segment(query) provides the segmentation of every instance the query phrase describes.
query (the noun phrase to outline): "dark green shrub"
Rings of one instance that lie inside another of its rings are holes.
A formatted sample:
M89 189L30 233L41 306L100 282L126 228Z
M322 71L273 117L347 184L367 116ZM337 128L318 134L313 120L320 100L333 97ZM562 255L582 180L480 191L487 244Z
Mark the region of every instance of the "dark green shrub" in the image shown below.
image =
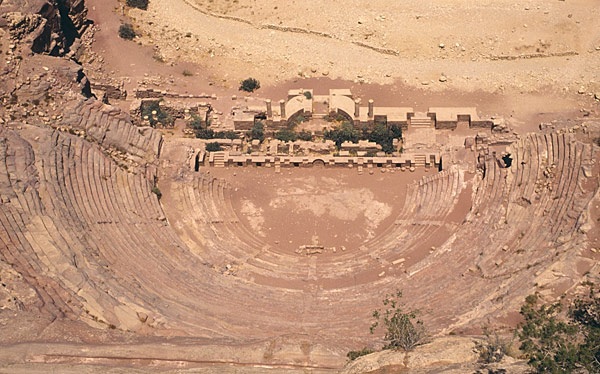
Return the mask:
M158 101L151 101L143 104L141 110L142 118L145 118L147 116L151 127L155 127L157 123L158 124L162 124L164 126L169 126L173 125L174 121L173 117L168 113L166 111L162 110Z
M312 95L310 91L305 91L304 93L303 91L303 96L304 94L305 98L309 100L312 99Z
M159 200L161 199L162 195L162 194L159 188L156 185L152 187L151 192L155 194Z
M365 347L360 350L356 351L349 351L347 354L347 358L352 361L358 358L359 357L367 355L373 353L374 351L366 347Z
M297 135L295 131L291 129L285 128L287 129L282 129L275 133L274 137L277 139L285 142L294 141L297 139Z
M234 131L229 130L227 131L220 132L216 133L218 134L217 138L221 138L234 140L235 139L239 139L239 135Z
M228 131L216 132L210 129L198 129L195 133L196 137L202 139L239 139L239 135L236 132L229 130Z
M132 25L130 24L122 24L119 28L119 36L122 38L127 40L131 40L136 37L136 33Z
M149 4L149 0L127 0L126 2L128 6L138 8L143 10L147 10L148 4Z
M241 82L239 89L241 91L249 92L253 92L256 90L260 88L260 82L257 80L253 78L247 78Z
M189 123L190 127L194 129L195 130L199 130L203 129L204 125L204 121L198 115L194 114L193 113L191 117L192 117L190 122Z
M341 125L331 130L326 130L324 133L324 138L331 140L335 142L337 147L339 148L343 142L348 141L354 143L358 142L360 138L360 131L354 128L353 124L349 122L343 122Z
M338 149L344 141L355 143L361 140L368 140L382 146L382 150L386 153L390 153L394 151L393 146L393 139L402 137L402 132L401 127L395 125L389 126L383 123L376 123L373 128L366 126L359 130L350 121L343 121L341 125L333 129L324 131L324 139L334 140Z
M310 132L306 131L302 131L298 133L297 134L297 138L300 140L307 141L311 141L313 140L313 136Z
M214 139L215 137L215 133L213 130L209 129L197 129L195 132L195 133L196 138L205 139Z
M394 151L393 146L393 138L402 138L402 132L401 128L395 125L389 126L383 123L376 123L372 130L363 129L363 133L360 138L374 142L382 146L382 151L386 153L390 153Z
M376 310L372 313L375 320L370 329L372 334L381 321L386 329L384 340L389 343L383 349L402 349L406 351L410 351L420 344L423 344L426 337L426 331L422 320L418 319L419 310L405 310L404 305L399 302L402 297L402 292L398 291L394 294L387 295L382 304L387 308L384 311Z
M247 135L251 140L257 139L262 142L264 139L264 124L260 121L256 121L253 126L251 130L247 133Z
M294 125L302 123L307 121L306 117L305 117L301 114L294 119Z
M211 152L217 152L222 150L221 146L216 142L212 142L214 143L210 143L206 144L206 151Z

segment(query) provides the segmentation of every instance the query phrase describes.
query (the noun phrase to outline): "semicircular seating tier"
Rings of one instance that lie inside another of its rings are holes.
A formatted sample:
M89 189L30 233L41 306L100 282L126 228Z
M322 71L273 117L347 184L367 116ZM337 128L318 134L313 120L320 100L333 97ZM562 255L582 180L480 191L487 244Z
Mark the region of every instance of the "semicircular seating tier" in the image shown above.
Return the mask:
M478 173L455 166L409 185L404 206L392 227L357 250L322 259L275 251L241 223L231 202L231 188L226 181L183 167L165 184L163 201L152 192L158 166L149 164L127 169L103 144L59 131L36 129L35 133L26 129L20 133L4 129L0 134L0 258L15 268L36 292L36 302L23 307L44 313L151 334L191 336L244 342L289 334L305 334L315 341L343 347L353 340L367 339L371 312L386 294L400 288L411 305L427 309L426 319L431 326L453 328L500 313L507 304L515 308L530 291L536 276L576 248L582 215L596 188L582 188L585 178L581 170L594 159L594 149L562 133L530 135L511 145L512 167L506 168L494 157L487 157ZM85 118L100 118L101 106ZM469 203L461 214L461 201ZM152 154L138 151L142 157Z

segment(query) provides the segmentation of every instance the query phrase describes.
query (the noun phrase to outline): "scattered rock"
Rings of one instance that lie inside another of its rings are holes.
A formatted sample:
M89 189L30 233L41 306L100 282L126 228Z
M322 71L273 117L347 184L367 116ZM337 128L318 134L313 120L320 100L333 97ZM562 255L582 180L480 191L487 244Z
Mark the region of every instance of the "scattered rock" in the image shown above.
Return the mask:
M137 312L138 320L139 318L140 322L145 323L148 319L148 315L146 313L142 312Z

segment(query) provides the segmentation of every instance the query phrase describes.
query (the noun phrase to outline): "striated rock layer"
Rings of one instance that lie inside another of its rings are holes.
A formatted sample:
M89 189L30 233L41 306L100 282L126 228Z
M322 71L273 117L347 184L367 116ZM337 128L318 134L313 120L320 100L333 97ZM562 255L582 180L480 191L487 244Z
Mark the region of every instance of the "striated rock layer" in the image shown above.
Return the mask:
M589 207L598 194L598 147L587 137L564 131L525 135L507 148L513 160L510 167L495 155L483 153L466 165L457 164L408 185L405 202L393 225L360 248L321 258L277 251L242 223L231 203L232 186L191 162L197 152L192 143L164 140L159 130L135 126L127 114L90 96L88 80L75 62L37 54L5 68L3 121L0 134L0 363L14 371L49 362L63 370L80 364L82 372L98 370L98 365L146 366L151 363L159 368L200 367L209 372L276 370L330 372L343 367L346 352L375 341L368 333L371 313L388 293L402 288L408 305L426 310L425 319L433 334L472 332L488 320L511 324L523 299L536 289L549 298L576 288L581 280L597 274L596 262L586 256L586 233L592 229ZM35 52L62 54L68 50L68 30L77 31L85 24L83 1L28 2L17 12L15 2L0 2L8 28ZM401 370L418 366L419 358L411 357ZM15 12L27 13L19 22ZM73 25L65 29L65 15ZM56 43L46 33L59 35ZM427 348L421 359L426 367ZM160 201L155 186L163 192Z

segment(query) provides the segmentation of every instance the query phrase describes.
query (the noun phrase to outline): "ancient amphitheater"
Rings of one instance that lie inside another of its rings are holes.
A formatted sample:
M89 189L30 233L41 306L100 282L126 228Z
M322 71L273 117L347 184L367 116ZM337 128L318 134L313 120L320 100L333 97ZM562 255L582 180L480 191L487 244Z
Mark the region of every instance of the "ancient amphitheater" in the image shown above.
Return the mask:
M170 67L145 58L158 66L161 82L131 87L131 80L117 85L108 70L96 70L103 58L110 59L110 43L133 43L106 37L111 24L87 20L87 10L93 5L96 17L120 17L116 1L0 1L0 50L3 56L0 119L0 373L66 372L291 373L334 373L344 369L348 350L381 346L382 334L370 335L371 314L388 293L401 289L408 306L421 309L432 342L401 358L390 368L409 373L475 372L477 358L472 343L486 324L508 331L519 322L519 308L527 295L537 292L549 301L583 292L582 282L598 282L599 218L599 98L585 95L585 108L523 126L508 113L480 115L481 109L432 96L416 103L406 98L369 100L377 94L336 80L296 81L294 86L248 95L200 86L197 93L175 83L165 89ZM403 130L387 155L377 144L366 141L337 146L332 142L288 142L272 139L272 134L300 117L310 131L338 120L368 127L382 121ZM195 138L189 124L192 115L215 129L245 134L259 119L265 122L266 140L220 139L220 151L206 151L208 141ZM172 125L150 127L145 106L154 105L175 119ZM377 372L379 366L347 367L345 372Z

